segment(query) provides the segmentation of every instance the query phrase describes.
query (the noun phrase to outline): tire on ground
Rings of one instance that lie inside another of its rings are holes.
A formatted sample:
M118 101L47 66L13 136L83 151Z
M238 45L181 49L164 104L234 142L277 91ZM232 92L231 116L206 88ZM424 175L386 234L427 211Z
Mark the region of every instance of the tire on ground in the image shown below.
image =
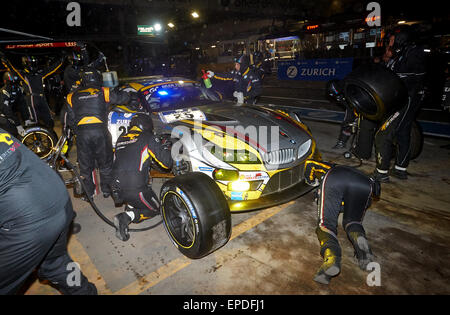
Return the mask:
M39 156L40 159L46 160L50 155L53 151L53 149L57 142L57 137L55 133L43 127L32 127L26 129L21 141L25 146Z
M231 235L231 215L227 201L215 181L205 174L198 172L193 172L177 176L165 182L161 189L161 214L165 228L171 240L181 253L192 259L197 259L206 256L227 243Z
M402 81L395 73L384 67L376 64L372 64L359 67L349 74L343 81L343 92L346 99L349 103L356 111L369 120L380 121L387 117L391 113L405 105L408 99L408 95L406 87Z

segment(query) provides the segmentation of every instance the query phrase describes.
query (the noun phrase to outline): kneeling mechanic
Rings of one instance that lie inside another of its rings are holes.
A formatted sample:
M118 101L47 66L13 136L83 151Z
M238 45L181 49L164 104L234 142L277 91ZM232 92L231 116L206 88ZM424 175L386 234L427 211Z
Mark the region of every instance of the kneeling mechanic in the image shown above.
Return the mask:
M151 118L145 114L136 114L131 120L129 130L126 134L120 136L117 142L114 156L113 173L113 184L112 182L113 196L117 203L126 202L125 211L115 216L114 221L116 229L116 236L123 241L127 241L130 236L128 230L128 226L131 222L138 223L151 218L159 214L160 205L157 196L149 184L149 173L152 160L165 170L169 170L172 168L171 143L163 141L153 133L153 124Z
M323 263L313 279L319 283L328 284L332 278L340 273L341 267L341 248L337 239L338 216L343 211L343 219L342 224L347 236L354 248L356 258L361 269L366 270L368 264L373 261L374 257L370 248L362 222L366 211L371 204L372 197L378 198L380 194L380 183L352 167L308 160L305 165L305 179L308 184L319 187L318 192L318 223L316 232L320 245L320 253L323 258Z

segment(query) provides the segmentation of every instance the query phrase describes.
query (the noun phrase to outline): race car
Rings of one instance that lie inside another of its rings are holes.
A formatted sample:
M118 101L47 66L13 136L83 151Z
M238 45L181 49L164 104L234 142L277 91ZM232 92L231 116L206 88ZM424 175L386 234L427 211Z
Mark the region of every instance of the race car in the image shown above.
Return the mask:
M310 191L312 187L305 184L303 174L304 164L307 159L321 159L316 144L308 127L295 115L270 106L250 105L238 106L233 101L220 100L220 94L204 87L201 83L183 78L168 78L158 77L151 79L131 82L125 85L122 89L138 91L143 108L152 116L156 134L167 135L173 142L172 153L175 162L173 176L194 172L201 172L214 180L227 200L231 213L265 208L290 201ZM122 111L112 111L109 116L109 127L114 143L121 133L126 130L134 113L124 107Z

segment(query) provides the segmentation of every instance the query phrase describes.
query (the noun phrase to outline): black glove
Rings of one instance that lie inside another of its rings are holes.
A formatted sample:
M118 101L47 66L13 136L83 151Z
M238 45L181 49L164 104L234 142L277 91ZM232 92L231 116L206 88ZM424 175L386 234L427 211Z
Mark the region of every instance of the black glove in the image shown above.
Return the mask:
M168 150L170 151L172 147L173 143L172 139L171 139L169 134L164 134L162 135L156 135L156 136L159 140L160 143L163 150Z

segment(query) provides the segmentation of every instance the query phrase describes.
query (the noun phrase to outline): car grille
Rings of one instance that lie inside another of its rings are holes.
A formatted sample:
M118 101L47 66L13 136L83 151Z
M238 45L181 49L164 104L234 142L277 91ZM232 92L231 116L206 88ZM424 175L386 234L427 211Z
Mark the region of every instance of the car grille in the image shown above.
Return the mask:
M293 186L303 180L303 164L302 164L290 169L282 171L272 176L268 183L267 183L263 192L262 196L274 193L279 192Z
M295 159L294 151L293 147L288 149L283 149L266 153L262 154L262 157L265 163L269 165L277 165L290 163L294 161Z

